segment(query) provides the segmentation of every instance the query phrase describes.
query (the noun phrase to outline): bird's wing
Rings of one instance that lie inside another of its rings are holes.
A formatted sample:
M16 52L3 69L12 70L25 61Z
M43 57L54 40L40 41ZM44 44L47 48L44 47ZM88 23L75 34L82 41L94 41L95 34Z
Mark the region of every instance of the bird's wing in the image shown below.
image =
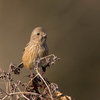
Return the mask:
M45 56L49 55L49 49L47 45L45 43L45 51L43 55Z
M21 63L17 65L18 67L23 68L24 66L22 61ZM23 54L24 53L25 49L29 44L28 42L23 50Z
M25 49L29 44L28 42L23 50L24 53Z

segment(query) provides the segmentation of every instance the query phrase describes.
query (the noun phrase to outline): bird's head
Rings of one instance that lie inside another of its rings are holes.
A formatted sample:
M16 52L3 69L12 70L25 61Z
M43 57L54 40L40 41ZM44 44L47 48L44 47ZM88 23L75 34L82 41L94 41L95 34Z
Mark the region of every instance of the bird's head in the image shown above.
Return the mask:
M32 33L30 38L30 42L31 41L38 43L42 43L46 42L47 34L46 34L44 29L42 27L38 27L36 28L32 31Z

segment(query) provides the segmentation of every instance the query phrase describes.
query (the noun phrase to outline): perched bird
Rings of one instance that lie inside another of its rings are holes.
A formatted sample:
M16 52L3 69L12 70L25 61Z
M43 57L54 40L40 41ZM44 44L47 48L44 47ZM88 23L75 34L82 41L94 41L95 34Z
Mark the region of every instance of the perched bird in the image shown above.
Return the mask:
M17 66L21 68L24 67L22 66L26 67L26 68L31 70L34 69L35 65L36 67L37 61L37 60L44 57L48 55L49 53L48 47L46 43L47 35L45 32L45 31L42 27L39 27L35 28L32 32L29 43L27 44L24 50L24 52L22 58L22 62ZM37 74L38 76L39 74L39 76L43 81L47 87L50 94L52 100L53 100L53 98L50 90L46 82L39 72L37 71L39 70L35 70ZM45 63L46 59L43 59L42 61L41 59L38 65L38 67L43 67L41 66ZM43 71L45 71L44 69Z
M38 58L41 58L47 56L49 54L48 47L46 43L47 35L45 32L45 31L42 27L38 27L36 28L32 31L32 32L29 43L27 44L24 50L22 58L22 63L20 64L23 64L25 68L32 70L30 69L34 69L35 66L37 62L36 62ZM38 67L42 66L45 62L45 59L42 60L42 62L41 60L39 64Z

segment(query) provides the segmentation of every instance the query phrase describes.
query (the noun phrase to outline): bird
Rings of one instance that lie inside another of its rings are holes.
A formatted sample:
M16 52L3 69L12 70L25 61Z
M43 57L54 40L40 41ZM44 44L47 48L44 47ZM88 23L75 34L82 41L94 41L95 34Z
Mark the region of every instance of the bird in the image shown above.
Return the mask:
M46 43L47 37L47 35L45 31L42 27L38 27L34 29L31 34L30 40L26 45L26 47L25 47L23 52L22 61L18 66L18 67L22 68L23 66L31 71L32 69L33 71L37 63L38 58L39 59L41 59L43 60L40 60L38 64L38 68L41 67L42 67L42 66L46 61L46 59L43 59L42 58L47 56L49 55L49 51L48 47ZM43 81L47 87L50 94L52 100L53 100L53 98L50 90L46 82L39 72L38 71L37 69L35 70L37 74L35 75L39 75L39 76ZM31 73L32 75L32 72Z
M32 31L31 35L30 40L24 49L23 56L22 57L22 61L21 65L24 65L24 67L30 70L34 70L34 66L35 68L37 61L36 63L37 60L42 58L48 55L49 55L49 51L48 47L46 43L47 35L45 31L42 27L37 27ZM46 60L44 58L43 61L42 59L38 65L38 67L40 67L44 64Z

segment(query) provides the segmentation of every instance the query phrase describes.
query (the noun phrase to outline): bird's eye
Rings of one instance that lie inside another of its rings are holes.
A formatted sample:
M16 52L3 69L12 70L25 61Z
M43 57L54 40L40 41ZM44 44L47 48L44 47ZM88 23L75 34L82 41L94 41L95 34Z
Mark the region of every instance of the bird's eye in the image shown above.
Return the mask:
M40 35L40 33L37 33L37 35Z

